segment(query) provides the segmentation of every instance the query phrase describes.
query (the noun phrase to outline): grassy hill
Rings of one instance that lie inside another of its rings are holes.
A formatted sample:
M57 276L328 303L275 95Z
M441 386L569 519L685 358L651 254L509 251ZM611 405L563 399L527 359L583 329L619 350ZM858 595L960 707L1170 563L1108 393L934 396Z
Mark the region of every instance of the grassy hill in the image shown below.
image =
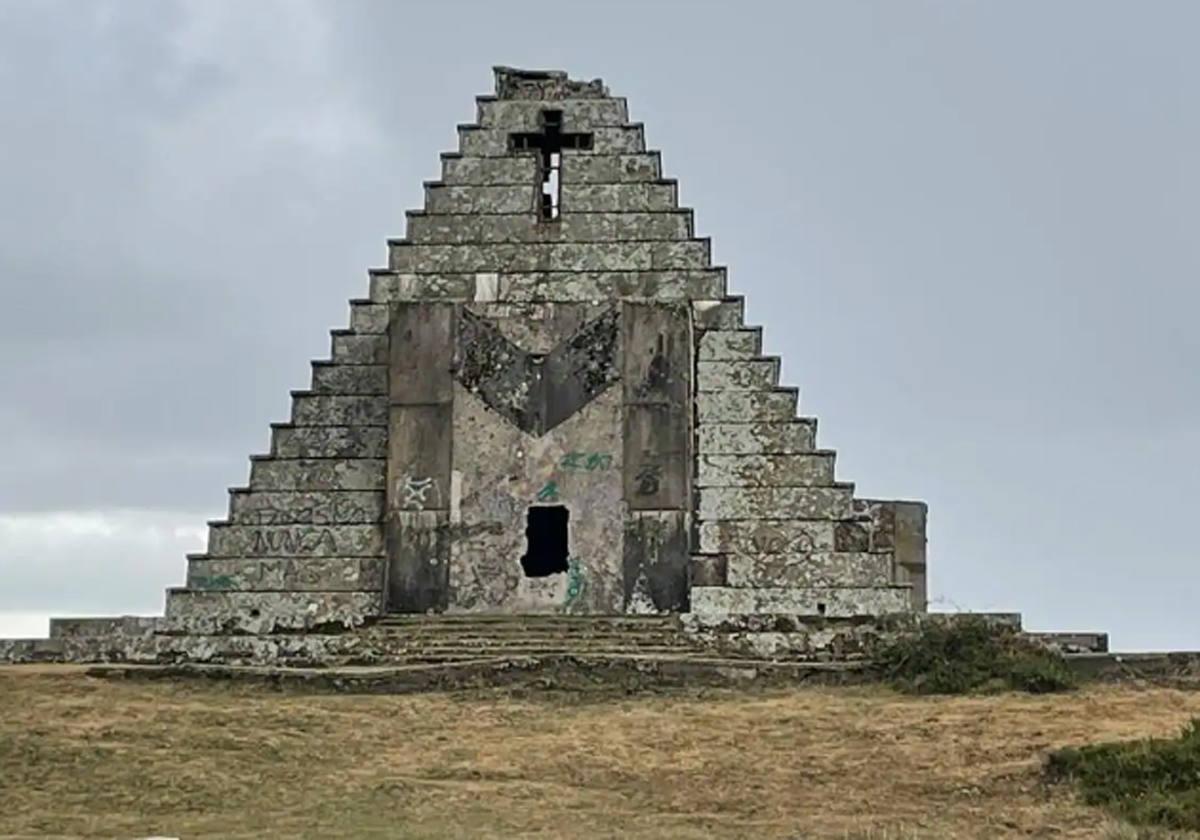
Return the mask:
M238 684L193 682L124 682L89 678L78 667L0 667L0 836L204 837L567 838L1124 838L1169 836L1124 828L1081 800L1070 785L1047 785L1041 768L1053 748L1175 734L1200 711L1200 692L1148 687L1094 685L1060 695L998 694L968 697L913 697L880 687L689 691L664 694L493 692L379 696L286 693Z

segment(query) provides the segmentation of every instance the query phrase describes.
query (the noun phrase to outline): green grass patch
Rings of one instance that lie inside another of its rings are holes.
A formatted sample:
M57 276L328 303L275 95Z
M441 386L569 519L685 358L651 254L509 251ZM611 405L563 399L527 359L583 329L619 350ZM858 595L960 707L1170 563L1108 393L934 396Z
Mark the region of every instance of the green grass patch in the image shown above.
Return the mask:
M967 616L950 621L930 621L884 645L874 656L874 665L888 681L903 691L922 694L958 694L987 690L1018 690L1033 693L1064 691L1075 687L1077 680L1061 655L1023 637L1014 629L979 618Z
M1176 830L1200 831L1200 718L1194 718L1176 738L1143 740L1120 743L1108 743L1058 750L1048 756L1045 769L1050 781L1071 780L1078 784L1084 799L1088 804L1106 807L1116 815L1136 825L1155 826Z

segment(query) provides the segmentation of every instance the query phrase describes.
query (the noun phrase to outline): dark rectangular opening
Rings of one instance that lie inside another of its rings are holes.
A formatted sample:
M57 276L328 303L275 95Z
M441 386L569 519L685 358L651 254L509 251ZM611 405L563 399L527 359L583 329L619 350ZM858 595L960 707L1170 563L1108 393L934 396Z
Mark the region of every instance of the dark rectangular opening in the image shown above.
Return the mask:
M569 512L565 506L536 506L528 508L526 532L527 544L526 553L519 559L526 577L543 577L568 571L568 532Z

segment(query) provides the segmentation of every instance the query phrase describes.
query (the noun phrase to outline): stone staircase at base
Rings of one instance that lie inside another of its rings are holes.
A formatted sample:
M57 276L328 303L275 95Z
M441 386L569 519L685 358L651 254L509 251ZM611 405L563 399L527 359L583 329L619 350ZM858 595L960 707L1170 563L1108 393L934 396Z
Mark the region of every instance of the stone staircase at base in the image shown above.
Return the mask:
M953 621L955 615L910 614L869 617L809 617L790 615L721 616L674 615L638 616L496 615L390 615L356 628L289 633L204 635L174 633L158 618L55 619L49 639L0 640L0 662L109 662L139 664L196 663L338 668L356 666L429 667L486 663L554 661L625 661L636 667L656 667L666 663L748 664L863 663L880 640L926 621ZM1066 652L1106 650L1108 641L1103 634L1029 634ZM1014 614L992 614L988 620L1020 629L1020 617Z
M561 616L394 615L381 619L360 632L387 651L386 661L419 664L447 663L494 658L578 656L610 657L619 656L690 658L714 655L712 647L683 632L677 618L672 616L587 617Z

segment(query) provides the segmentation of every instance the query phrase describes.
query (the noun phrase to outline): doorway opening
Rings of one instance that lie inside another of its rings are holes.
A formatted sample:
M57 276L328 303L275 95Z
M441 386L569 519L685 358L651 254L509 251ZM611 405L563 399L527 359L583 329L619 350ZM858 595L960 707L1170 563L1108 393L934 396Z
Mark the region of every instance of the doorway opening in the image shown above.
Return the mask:
M568 571L569 565L568 530L569 512L565 506L536 506L528 508L526 532L527 543L526 552L519 560L526 577L544 577Z

